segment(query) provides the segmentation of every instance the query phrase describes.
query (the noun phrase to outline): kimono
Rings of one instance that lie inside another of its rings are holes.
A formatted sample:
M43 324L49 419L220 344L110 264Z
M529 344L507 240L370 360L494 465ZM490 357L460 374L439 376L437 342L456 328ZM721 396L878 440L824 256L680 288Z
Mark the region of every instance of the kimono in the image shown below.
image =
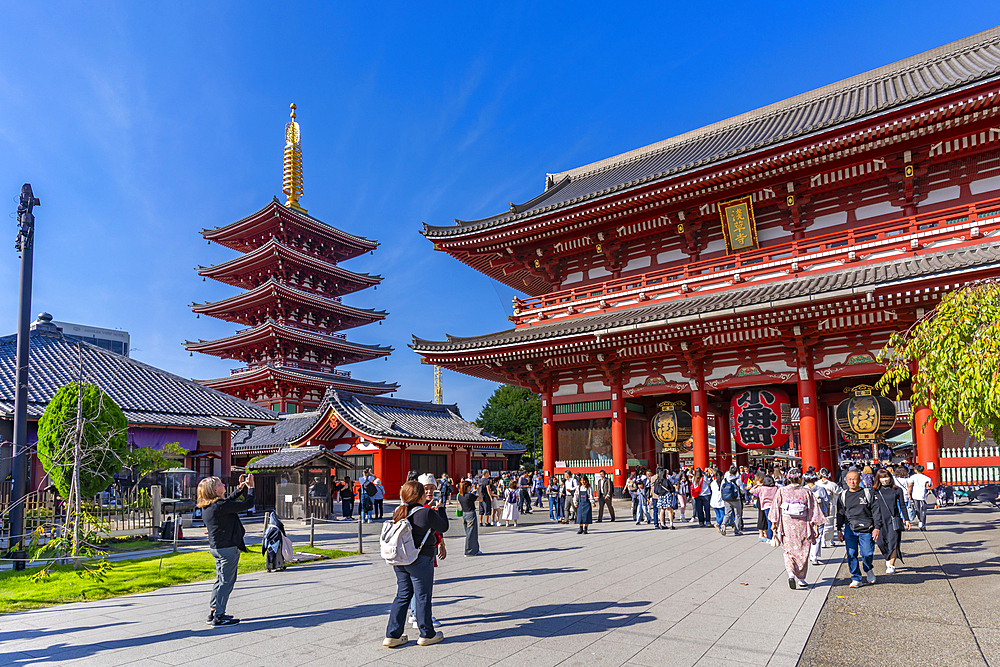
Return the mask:
M805 579L808 567L810 546L818 537L820 527L825 525L826 517L811 491L806 487L795 484L778 488L774 496L768 517L771 522L773 532L782 544L786 569L789 575L801 580Z

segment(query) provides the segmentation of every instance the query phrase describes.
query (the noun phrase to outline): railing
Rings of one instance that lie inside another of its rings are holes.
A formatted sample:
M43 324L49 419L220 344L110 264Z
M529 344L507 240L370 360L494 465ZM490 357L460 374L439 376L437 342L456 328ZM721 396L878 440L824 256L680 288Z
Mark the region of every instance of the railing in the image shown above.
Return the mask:
M953 486L968 487L977 487L989 484L1000 484L1000 465L994 466L974 466L946 467L942 466L940 471L942 483Z
M346 333L338 332L333 332L326 328L320 327L295 320L290 320L282 318L277 318L276 323L286 327L303 331L317 333L341 340L346 340L347 336ZM239 334L251 331L257 327L251 327L238 330L234 333Z
M990 457L1000 457L1000 446L994 446L984 445L982 446L975 446L964 448L943 448L940 452L940 458L967 458Z
M649 300L684 298L691 293L724 288L736 283L779 279L794 274L838 268L847 263L883 256L920 252L942 242L975 240L1000 229L1000 197L967 205L852 229L845 232L816 236L742 253L563 290L541 296L514 300L514 315L511 319L518 327L554 317L567 317L625 306Z
M306 362L284 360L280 359L265 359L257 363L251 364L245 367L241 367L229 370L231 376L249 372L266 365L269 361L276 367L299 369L322 373L336 377L347 378L351 377L350 371L342 371L330 366Z

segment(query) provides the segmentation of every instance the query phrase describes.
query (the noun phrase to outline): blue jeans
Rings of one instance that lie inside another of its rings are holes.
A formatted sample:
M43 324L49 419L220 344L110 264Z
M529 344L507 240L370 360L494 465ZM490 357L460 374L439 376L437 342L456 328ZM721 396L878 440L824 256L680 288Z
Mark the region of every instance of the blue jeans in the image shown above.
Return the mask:
M542 501L544 489L536 486L535 491L535 499L534 506L538 507L542 507L543 505Z
M721 527L723 523L725 515L725 508L713 508L716 520L716 524Z
M765 516L767 527L766 534L769 541L773 536L772 524L769 518L769 508L764 510L763 511Z
M636 509L635 516L637 524L644 519L648 522L652 521L647 508L647 501L644 497L637 494L635 503Z
M558 496L548 496L548 503L550 520L557 520L561 515L561 509L559 501Z
M365 500L369 498L366 494L362 494L360 498L360 505L363 522L371 522L373 518L374 503L372 500L372 510L366 511L364 510L365 504Z
M859 554L863 562L864 572L869 572L873 569L874 541L871 533L855 533L849 525L845 525L843 530L845 541L847 560L852 580L862 582L862 570L858 560Z
M214 610L215 617L225 615L228 600L235 584L237 576L240 551L239 547L225 547L216 549L209 549L215 560L217 578L213 587L210 604L210 608Z
M407 611L412 598L414 602L414 615L417 621L421 637L432 638L435 634L431 618L431 602L433 583L433 556L420 555L411 565L393 567L397 580L397 593L392 603L386 634L387 637L398 638L404 634Z
M709 510L709 498L705 496L699 496L694 499L694 509L695 519L696 517L700 526L710 525Z

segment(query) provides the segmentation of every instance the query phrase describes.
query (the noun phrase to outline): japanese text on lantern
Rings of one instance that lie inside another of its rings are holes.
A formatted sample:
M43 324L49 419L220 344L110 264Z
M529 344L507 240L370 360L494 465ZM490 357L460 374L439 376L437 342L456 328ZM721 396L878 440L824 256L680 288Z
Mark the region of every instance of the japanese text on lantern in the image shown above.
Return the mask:
M787 394L777 389L755 388L746 388L733 396L730 408L730 418L735 427L735 439L740 446L750 449L764 448L771 449L780 447L787 442L790 431L790 404Z

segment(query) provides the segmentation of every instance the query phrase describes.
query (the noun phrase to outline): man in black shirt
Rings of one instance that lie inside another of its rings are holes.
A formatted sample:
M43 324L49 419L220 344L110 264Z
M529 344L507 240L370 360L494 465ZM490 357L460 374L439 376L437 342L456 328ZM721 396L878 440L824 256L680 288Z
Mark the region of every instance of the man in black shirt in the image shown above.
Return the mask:
M872 502L874 496L870 490L861 488L861 474L856 470L851 470L843 477L848 489L838 498L837 511L838 539L845 543L848 563L852 579L851 588L858 588L862 586L862 563L869 584L874 584L876 580L873 568L874 544L879 535L879 530L874 526L879 525L879 508L877 503ZM862 561L859 565L859 554Z
M484 471L479 484L479 501L478 505L479 511L479 525L484 527L489 525L492 509L492 498L489 487L490 483L489 473Z

